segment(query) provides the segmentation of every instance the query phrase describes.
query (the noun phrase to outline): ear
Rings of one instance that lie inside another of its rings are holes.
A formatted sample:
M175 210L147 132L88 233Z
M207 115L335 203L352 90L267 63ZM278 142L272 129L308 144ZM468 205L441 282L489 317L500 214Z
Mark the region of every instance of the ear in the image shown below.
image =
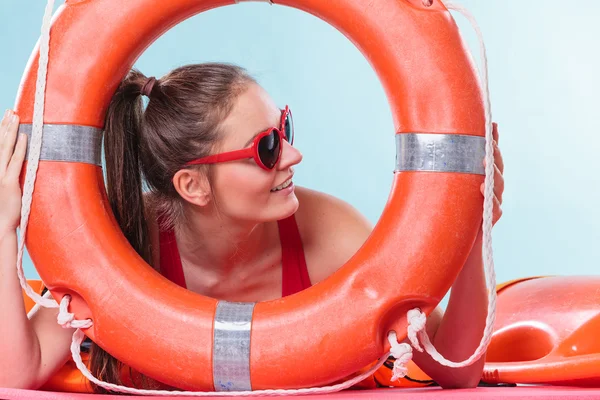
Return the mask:
M203 207L209 204L212 197L210 184L207 175L195 169L181 169L175 173L172 181L176 190L184 200L192 204Z

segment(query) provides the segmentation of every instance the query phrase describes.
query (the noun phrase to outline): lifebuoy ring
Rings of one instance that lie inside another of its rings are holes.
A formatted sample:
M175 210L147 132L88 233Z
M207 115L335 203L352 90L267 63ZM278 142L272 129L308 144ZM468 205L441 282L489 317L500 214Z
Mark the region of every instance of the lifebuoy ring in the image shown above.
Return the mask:
M600 294L597 289L600 285L600 278L596 276L556 276L554 277L531 277L512 281L499 292L495 329L487 354L483 376L483 380L490 383L518 383L566 385L597 387L600 383L600 355L597 336L600 329Z
M481 92L474 66L452 16L439 1L385 0L367 4L362 0L285 0L276 2L312 13L341 30L362 51L378 74L389 99L397 135L397 171L387 206L368 241L348 263L325 281L301 293L275 301L242 304L219 301L179 288L148 267L128 244L112 216L106 195L100 163L101 131L107 106L118 84L145 48L173 25L200 12L235 2L223 0L173 0L161 2L150 0L67 0L53 22L46 96L44 144L33 201L27 245L40 276L56 299L71 295L71 309L79 319L92 318L94 325L84 333L114 356L139 371L174 387L192 390L236 390L310 387L342 379L381 356L388 348L385 338L390 329L405 337L407 310L418 307L429 314L448 290L468 256L481 223L485 119ZM37 63L36 49L25 72L16 104L23 123L32 122Z

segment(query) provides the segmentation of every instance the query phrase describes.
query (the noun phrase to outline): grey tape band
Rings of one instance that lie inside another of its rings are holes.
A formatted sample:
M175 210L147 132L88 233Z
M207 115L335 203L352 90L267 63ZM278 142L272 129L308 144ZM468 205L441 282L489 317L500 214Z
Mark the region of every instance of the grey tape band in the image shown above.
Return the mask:
M396 171L419 171L468 173L485 175L485 169L483 163L485 156L485 137L449 134L409 133L396 135Z
M74 125L58 125L46 124L44 126L41 153L40 160L49 161L57 161L85 163L101 166L101 156L102 130L94 127ZM28 137L28 144L31 140L32 130L32 124L22 124L19 128L19 132L26 133ZM28 145L27 158L29 154L29 147Z
M250 352L251 324L255 303L238 303L219 301L217 305L214 324L213 349L213 375L214 387L216 391L248 391L252 390L250 375Z

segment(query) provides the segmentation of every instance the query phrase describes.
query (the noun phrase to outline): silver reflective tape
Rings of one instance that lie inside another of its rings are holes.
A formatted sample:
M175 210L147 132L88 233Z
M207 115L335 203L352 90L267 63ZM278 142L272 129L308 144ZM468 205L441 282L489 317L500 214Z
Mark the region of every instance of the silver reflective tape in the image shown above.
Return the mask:
M468 173L485 175L483 161L485 157L485 137L450 134L409 133L409 134L396 134L396 171L417 171L450 172Z
M248 391L252 390L250 375L250 346L252 317L255 303L238 303L219 301L217 305L214 324L213 349L213 373L214 387L216 391Z
M59 161L85 163L101 166L101 156L102 130L94 127L74 125L58 125L46 124L43 131L42 144L40 160L49 161ZM22 124L19 128L19 132L26 133L28 137L28 144L31 140L32 128L32 124ZM29 154L29 147L28 145L27 158Z

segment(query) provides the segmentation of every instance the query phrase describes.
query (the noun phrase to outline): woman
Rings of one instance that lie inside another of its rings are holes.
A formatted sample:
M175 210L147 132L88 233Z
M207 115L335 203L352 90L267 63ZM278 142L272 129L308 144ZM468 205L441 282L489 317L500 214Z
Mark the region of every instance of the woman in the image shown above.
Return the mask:
M242 69L233 65L209 63L178 68L157 81L132 70L122 82L109 105L105 127L106 170L109 201L120 227L135 250L151 265L172 281L197 293L230 301L267 301L297 292L328 277L348 260L365 241L371 230L369 223L352 206L325 194L293 186L294 167L302 160L302 154L293 145L293 124L289 108L279 109L265 91ZM0 127L0 203L4 205L0 210L0 302L4 305L0 313L0 334L4 339L0 345L0 387L38 388L68 360L72 331L57 326L55 309L41 309L29 321L20 300L21 292L15 272L17 242L16 229L20 215L20 191L18 180L26 149L26 137L20 134L17 141L18 117L8 110ZM461 360L469 356L479 343L485 322L487 296L482 268L480 233L469 257L455 284L446 313L436 310L429 319L427 329L438 350L450 360ZM425 372L444 387L473 387L479 380L484 360L458 370L451 370L436 363L425 354L415 353L414 360ZM120 383L121 365L106 352L92 343L91 372L109 382ZM503 185L501 156L496 146L496 161L494 223L500 216ZM136 385L156 387L156 382L141 378ZM149 189L145 194L141 191L144 179ZM143 107L142 96L148 96L147 108Z

